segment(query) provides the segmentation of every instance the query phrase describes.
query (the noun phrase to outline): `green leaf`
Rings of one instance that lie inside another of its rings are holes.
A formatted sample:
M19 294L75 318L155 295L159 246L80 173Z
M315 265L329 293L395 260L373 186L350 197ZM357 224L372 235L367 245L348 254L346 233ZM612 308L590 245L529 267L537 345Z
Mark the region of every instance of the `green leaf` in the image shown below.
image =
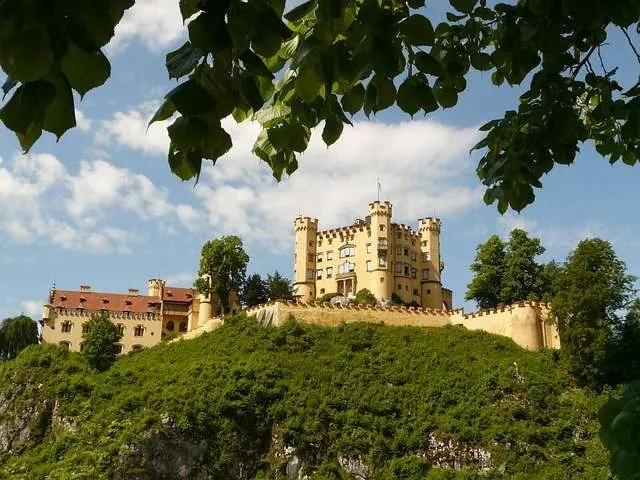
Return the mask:
M300 41L300 35L296 35L284 42L283 42L278 53L279 56L285 59L291 58L296 54Z
M176 111L176 107L171 101L165 100L158 109L153 116L149 122L149 126L150 125L155 122L165 120L171 117Z
M215 162L218 159L228 152L232 146L232 140L229 134L222 127L219 120L213 122L209 122L208 127L208 133L203 142L202 156Z
M45 31L34 29L30 29L22 32L17 36L6 39L2 39L2 44L0 44L0 63L5 73L16 80L23 83L40 79L47 75L52 69L54 58L49 38Z
M443 65L435 58L431 55L425 52L417 52L414 57L414 64L421 72L439 77L443 77L447 75L447 73Z
M188 24L189 37L192 45L206 52L219 52L232 47L232 41L226 25L222 17L217 16L207 12L202 12L192 21Z
M197 13L201 10L200 5L203 0L180 0L179 4L182 17L184 21L185 21L192 16Z
M434 30L432 24L425 16L418 14L414 14L405 19L399 26L400 33L404 36L411 45L433 45L434 39Z
M397 94L397 105L405 112L412 116L421 109L421 100L416 96L415 85L416 81L414 77L409 77L399 87Z
M417 9L424 7L425 3L425 0L407 0L407 3L410 8Z
M246 70L251 74L268 78L273 79L274 77L272 72L268 69L264 63L255 53L250 50L246 50L240 57L243 63Z
M172 145L169 152L168 161L172 172L184 181L188 180L195 177L199 177L201 169L202 154L199 148L185 150L176 148Z
M82 98L89 90L103 84L109 78L111 71L111 67L109 62L102 52L88 53L77 46L70 41L67 45L67 50L61 61L61 70L66 76L72 88L78 92Z
M76 126L76 121L73 96L70 84L62 74L55 77L55 86L56 90L54 99L46 110L43 125L43 129L56 135L58 140L68 130Z
M277 126L266 129L268 137L274 147L278 150L288 148L290 144L292 135L292 130L289 124L285 124L283 125Z
M297 95L306 103L310 103L314 101L320 93L320 90L324 82L314 65L307 63L305 68L299 69L295 82L295 90Z
M254 111L258 111L264 105L265 101L259 89L255 79L249 75L245 75L241 77L241 93L244 98L252 108Z
M185 115L197 115L209 112L215 108L216 103L214 98L199 84L195 80L190 79L176 87L165 96L166 100L171 102L179 112Z
M456 91L453 85L449 82L445 82L438 79L435 83L433 89L433 93L435 98L440 105L444 108L451 108L457 104L458 96Z
M204 54L201 49L196 48L188 41L178 49L167 54L165 64L170 78L178 79L192 72L204 56Z
M473 10L478 0L449 0L451 5L457 10L463 13L470 14Z
M322 136L323 140L327 146L329 146L336 142L340 137L344 127L343 122L333 115L329 115L325 121L325 124L322 132Z
M71 40L81 48L89 52L93 52L97 51L109 42L114 34L115 22L109 10L109 2L104 0L94 0L90 2L79 0L72 0L67 2L66 17L67 28L66 29Z
M294 8L284 15L287 20L291 22L295 22L301 19L314 10L319 0L310 0L303 3Z
M181 116L174 121L167 129L172 142L181 149L187 149L199 145L207 135L208 131L208 127L206 122L198 117L190 116Z
M376 91L376 96L375 111L381 111L393 105L396 98L396 90L392 80L385 77L375 76L371 82L375 85Z
M52 83L43 81L27 82L20 86L0 111L0 119L6 127L15 132L24 151L27 152L41 135L46 110L53 100L56 93L55 87Z
M274 32L266 29L261 29L251 43L252 49L258 54L267 58L271 57L277 54L281 48L282 42L281 36Z
M482 71L490 70L493 66L491 59L491 56L485 53L479 52L475 52L477 53L472 54L470 58L471 64L475 69Z
M359 111L362 107L364 101L365 91L364 87L360 82L358 84L352 87L348 92L344 94L341 100L341 103L344 110L353 115Z

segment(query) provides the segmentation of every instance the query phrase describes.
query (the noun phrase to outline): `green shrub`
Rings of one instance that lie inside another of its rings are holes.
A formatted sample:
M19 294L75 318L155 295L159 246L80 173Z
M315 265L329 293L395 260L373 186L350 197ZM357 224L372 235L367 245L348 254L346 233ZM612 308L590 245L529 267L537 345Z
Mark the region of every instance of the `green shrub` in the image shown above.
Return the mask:
M365 288L360 290L356 294L356 303L362 305L377 305L377 300L371 291Z

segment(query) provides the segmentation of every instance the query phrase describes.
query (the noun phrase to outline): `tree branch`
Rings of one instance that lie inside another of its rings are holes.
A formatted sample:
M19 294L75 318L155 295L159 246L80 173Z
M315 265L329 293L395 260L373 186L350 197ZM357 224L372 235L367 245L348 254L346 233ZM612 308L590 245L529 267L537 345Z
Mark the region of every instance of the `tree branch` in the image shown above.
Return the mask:
M640 54L633 44L630 37L628 33L624 27L620 27L625 36L639 63L640 63Z
M580 70L589 59L598 46L599 45L595 45L591 47L591 48L576 67L572 74L571 79L572 82L575 79L577 75Z

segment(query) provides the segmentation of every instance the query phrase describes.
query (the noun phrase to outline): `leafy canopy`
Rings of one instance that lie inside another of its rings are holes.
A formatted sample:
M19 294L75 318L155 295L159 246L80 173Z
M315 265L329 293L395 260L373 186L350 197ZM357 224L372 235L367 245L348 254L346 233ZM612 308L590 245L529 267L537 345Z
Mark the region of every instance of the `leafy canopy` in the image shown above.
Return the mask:
M29 317L24 315L20 315L16 317L4 319L0 325L0 360L6 360L15 358L23 349L30 345L38 344L39 338L37 324Z
M306 150L312 129L322 126L322 138L328 146L338 140L345 126L360 111L368 116L395 105L410 116L455 106L471 71L488 72L493 85L523 85L524 91L514 109L480 127L487 135L473 148L483 151L476 173L486 187L485 202L497 202L498 211L520 210L532 202L542 176L558 164L572 164L580 145L589 141L610 161L634 165L640 156L640 82L623 85L616 80L619 70L602 58L601 46L607 43L640 63L637 42L640 15L637 0L524 0L487 6L486 0L450 0L451 9L440 23L424 15L425 0L308 0L285 13L285 0L178 0L190 40L165 58L169 77L183 81L167 95L151 122L171 119L168 159L171 170L182 179L198 178L204 158L214 162L231 148L232 140L220 122L231 114L239 122L254 118L263 126L253 152L270 166L277 179L298 169L297 155ZM2 91L12 94L0 111L0 119L17 137L26 152L46 129L58 137L75 125L73 90L81 96L108 80L111 66L102 51L124 12L135 0L26 0L22 1L0 0L0 67L8 76Z
M107 312L100 312L92 315L90 319L85 325L87 330L83 335L83 346L82 353L87 359L90 365L99 371L106 371L115 361L120 349L118 343L121 339L123 334L119 328L111 321Z
M233 234L206 242L202 248L200 264L198 273L200 278L195 283L195 287L198 292L206 295L218 302L222 315L230 311L230 295L234 292L240 292L245 282L247 265L249 257L244 250L241 239Z

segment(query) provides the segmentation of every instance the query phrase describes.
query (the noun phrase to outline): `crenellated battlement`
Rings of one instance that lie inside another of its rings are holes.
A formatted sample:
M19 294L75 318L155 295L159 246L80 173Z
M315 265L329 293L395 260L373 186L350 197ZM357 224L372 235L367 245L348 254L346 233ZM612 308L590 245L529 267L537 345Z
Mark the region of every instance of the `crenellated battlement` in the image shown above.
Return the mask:
M317 230L318 226L318 219L309 217L297 217L294 221L295 232L310 230L312 231Z
M425 217L418 220L419 228L419 232L434 231L440 234L441 228L441 222L440 218L429 217Z

